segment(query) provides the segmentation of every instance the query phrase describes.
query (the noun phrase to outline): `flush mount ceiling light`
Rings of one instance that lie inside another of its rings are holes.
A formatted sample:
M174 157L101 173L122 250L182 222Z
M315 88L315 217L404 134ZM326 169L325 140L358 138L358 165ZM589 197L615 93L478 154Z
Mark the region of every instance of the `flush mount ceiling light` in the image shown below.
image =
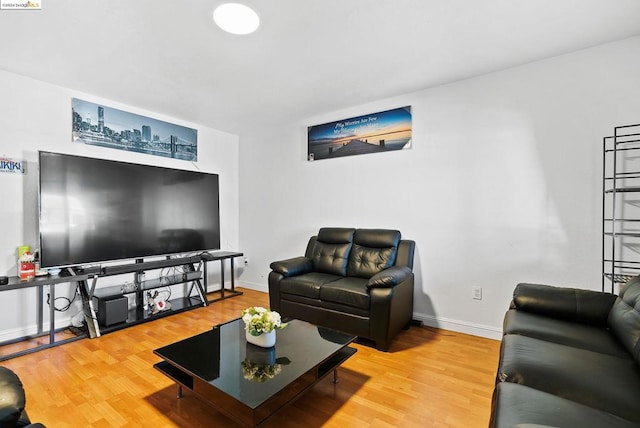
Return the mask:
M223 30L230 33L238 35L243 35L252 33L257 30L260 24L260 19L256 12L248 6L237 3L223 3L214 10L213 15L214 22Z

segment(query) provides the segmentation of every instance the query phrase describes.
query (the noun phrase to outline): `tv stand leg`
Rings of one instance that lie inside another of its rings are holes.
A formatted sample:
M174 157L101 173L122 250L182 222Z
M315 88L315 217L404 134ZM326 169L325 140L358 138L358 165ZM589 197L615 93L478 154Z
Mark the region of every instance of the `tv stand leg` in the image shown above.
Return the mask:
M97 319L95 310L93 306L93 301L92 296L87 289L88 285L86 280L77 282L76 288L80 293L82 299L82 303L83 311L89 332L89 337L92 338L100 337L101 334Z
M225 266L224 259L222 259L220 260L221 264L221 290L220 288L221 295L221 299L224 299L225 297Z
M232 256L230 259L231 281L231 291L234 292L235 292L235 284L234 263L234 259Z

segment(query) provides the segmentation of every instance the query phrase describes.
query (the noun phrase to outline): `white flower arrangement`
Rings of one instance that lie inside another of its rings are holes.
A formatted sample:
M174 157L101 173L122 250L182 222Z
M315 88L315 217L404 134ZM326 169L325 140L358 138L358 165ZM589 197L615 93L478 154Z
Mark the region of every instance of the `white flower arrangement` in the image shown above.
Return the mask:
M275 311L270 311L262 307L249 307L242 312L242 318L245 324L245 330L254 336L258 336L264 333L269 333L274 330L278 329L282 329L286 327L287 323L282 323L280 314Z

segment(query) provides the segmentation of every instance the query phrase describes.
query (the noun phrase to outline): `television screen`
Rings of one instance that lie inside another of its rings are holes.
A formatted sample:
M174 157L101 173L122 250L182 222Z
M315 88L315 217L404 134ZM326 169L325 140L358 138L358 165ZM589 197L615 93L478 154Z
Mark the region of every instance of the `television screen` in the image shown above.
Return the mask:
M41 266L46 268L72 266L118 260L220 249L219 200L219 175L47 152L39 152L39 225Z

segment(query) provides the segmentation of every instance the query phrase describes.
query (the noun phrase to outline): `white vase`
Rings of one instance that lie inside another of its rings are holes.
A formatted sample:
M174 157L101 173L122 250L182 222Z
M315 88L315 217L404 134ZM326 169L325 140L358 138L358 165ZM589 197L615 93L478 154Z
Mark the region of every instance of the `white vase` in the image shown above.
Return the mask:
M245 361L258 365L263 366L270 366L276 364L276 348L273 346L269 348L263 348L247 342L246 347Z
M248 342L258 346L265 348L269 348L275 345L276 339L276 329L268 333L263 333L258 336L254 336L245 330L247 343Z

